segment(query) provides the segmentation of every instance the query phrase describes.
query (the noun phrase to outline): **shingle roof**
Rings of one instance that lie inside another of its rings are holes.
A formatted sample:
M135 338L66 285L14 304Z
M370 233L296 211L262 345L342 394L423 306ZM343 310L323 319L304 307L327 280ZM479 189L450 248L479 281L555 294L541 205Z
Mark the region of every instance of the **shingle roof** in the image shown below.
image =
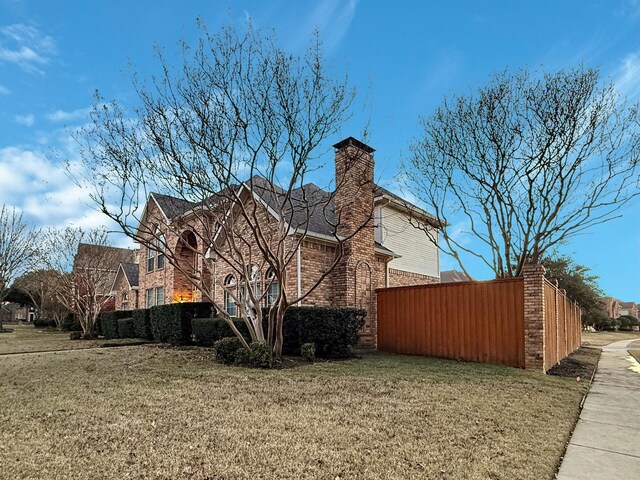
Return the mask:
M335 205L332 194L311 183L309 183L291 191L290 199L284 209L286 217L292 227L299 229L304 229L308 227L307 232L327 236L334 236L336 229ZM244 182L273 210L278 211L286 191L278 186L259 176L255 176ZM156 193L152 193L160 207L170 220L183 214L190 209L200 205L216 203L215 197L223 194L214 195L201 202L190 202L186 200ZM382 187L374 184L374 196L384 195L391 198L400 204L408 203L397 195ZM229 188L239 188L235 185Z
M152 195L165 215L170 219L174 218L181 215L192 207L195 204L186 200L157 193L152 193Z
M442 283L458 282L471 281L472 279L462 272L455 270L451 270L447 271L440 271L440 278Z
M139 286L139 265L134 263L122 263L121 265L124 273L130 286L135 287Z
M100 257L101 262L104 262L103 267L117 270L121 263L135 263L137 252L131 249L121 248L109 246L80 243L75 258L75 263L82 261L85 259Z

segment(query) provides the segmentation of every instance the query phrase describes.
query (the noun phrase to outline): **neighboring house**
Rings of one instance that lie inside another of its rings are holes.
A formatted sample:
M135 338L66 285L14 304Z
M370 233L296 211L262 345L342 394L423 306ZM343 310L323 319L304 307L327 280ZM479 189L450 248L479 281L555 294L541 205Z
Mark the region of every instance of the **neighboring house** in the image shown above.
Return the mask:
M35 315L33 309L28 306L10 302L3 302L0 306L0 324L4 322L27 321L32 322Z
M109 296L109 300L102 306L101 311L110 311L116 309L116 299L112 289L121 264L131 264L137 262L138 254L137 250L81 243L75 256L73 269L75 273L80 269L85 269L94 270L96 274L85 277L93 279L100 284L94 286L96 293L102 297Z
M472 281L472 279L464 273L456 270L449 270L440 272L440 277L441 283L461 282Z
M358 153L360 177L350 174L344 177L343 186L334 196L312 184L308 184L292 192L294 198L327 199L327 207L305 219L308 229L297 256L286 276L286 286L272 282L272 273L256 271L250 280L255 288L286 289L290 299L311 285L335 258L337 241L331 235L335 230L335 213L343 205L349 205L348 215L343 216L339 228L357 233L343 245L345 253L338 265L301 304L307 306L339 306L365 308L368 313L362 335L365 344L375 346L377 328L375 290L382 287L434 283L440 282L439 250L428 238L424 231L414 227L406 217L409 210L438 237L437 224L433 217L385 189L374 185L374 149L351 137L334 145L336 177L347 170L348 157L355 149ZM235 286L239 281L230 267L223 261L207 258L208 245L198 244L198 225L189 225L189 212L197 204L153 192L148 199L138 232L141 237L149 240L162 236L162 242L155 242L155 248L140 247L139 287L141 308L167 303L202 300L201 292L192 286L185 275L166 261L161 245L165 245L180 258L181 265L202 273L203 281L210 282L217 305L223 305L232 316L237 306L219 285ZM266 206L264 215L268 217L270 197L254 187L267 180L253 177L254 193ZM363 225L373 213L374 226L357 231L356 225ZM375 186L369 189L361 189L362 184ZM271 184L265 191L274 192ZM154 236L140 232L155 232Z
M606 315L614 319L620 317L620 304L618 300L614 298L610 297L601 298L602 303L602 307Z
M116 274L111 291L115 301L115 310L133 310L139 308L139 265L136 263L121 263Z
M634 302L619 302L619 315L621 316L626 315L630 315L636 318L640 318L639 313L640 306Z

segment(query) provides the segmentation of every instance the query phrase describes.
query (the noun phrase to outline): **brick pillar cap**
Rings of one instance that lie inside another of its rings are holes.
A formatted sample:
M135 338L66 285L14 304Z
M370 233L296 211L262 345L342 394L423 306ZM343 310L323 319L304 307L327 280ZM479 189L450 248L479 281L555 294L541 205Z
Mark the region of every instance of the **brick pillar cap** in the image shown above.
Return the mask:
M545 273L546 271L545 267L541 264L525 264L523 268L523 273L528 272L540 272Z

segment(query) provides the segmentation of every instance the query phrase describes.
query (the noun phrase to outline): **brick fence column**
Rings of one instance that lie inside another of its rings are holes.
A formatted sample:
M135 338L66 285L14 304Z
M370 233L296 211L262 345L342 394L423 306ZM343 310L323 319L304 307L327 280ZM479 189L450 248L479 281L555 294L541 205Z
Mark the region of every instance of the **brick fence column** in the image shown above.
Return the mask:
M523 268L524 285L524 314L525 368L544 372L544 343L545 327L544 282L545 268L539 264L527 265Z

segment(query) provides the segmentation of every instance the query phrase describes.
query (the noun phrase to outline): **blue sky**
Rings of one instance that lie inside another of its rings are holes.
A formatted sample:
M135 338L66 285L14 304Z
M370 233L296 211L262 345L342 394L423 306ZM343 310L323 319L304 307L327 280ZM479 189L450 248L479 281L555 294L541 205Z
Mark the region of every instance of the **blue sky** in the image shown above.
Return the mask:
M330 61L340 69L346 67L359 93L359 104L342 134L358 136L369 117L371 122L370 144L376 149L376 177L391 188L400 158L418 132L418 116L430 114L445 95L461 93L485 82L495 71L525 67L553 70L582 63L598 68L632 100L640 101L640 0L599 1L481 2L390 2L361 0L180 2L172 1L105 1L101 2L0 0L0 202L19 207L30 222L44 226L76 225L89 227L104 224L104 218L86 205L87 194L70 182L60 164L60 155L72 158L76 151L67 131L82 122L97 88L107 97L127 104L135 100L127 74L132 68L144 74L152 74L158 65L153 58L153 44L159 44L172 56L178 40L196 38L195 18L201 17L212 31L224 23L243 24L249 16L258 27L275 27L281 44L292 51L302 51L315 27L319 28ZM606 293L626 301L640 301L640 201L636 201L618 218L573 241L562 249L597 273ZM479 268L473 272L479 278L490 278L490 273ZM456 266L443 258L443 269Z

